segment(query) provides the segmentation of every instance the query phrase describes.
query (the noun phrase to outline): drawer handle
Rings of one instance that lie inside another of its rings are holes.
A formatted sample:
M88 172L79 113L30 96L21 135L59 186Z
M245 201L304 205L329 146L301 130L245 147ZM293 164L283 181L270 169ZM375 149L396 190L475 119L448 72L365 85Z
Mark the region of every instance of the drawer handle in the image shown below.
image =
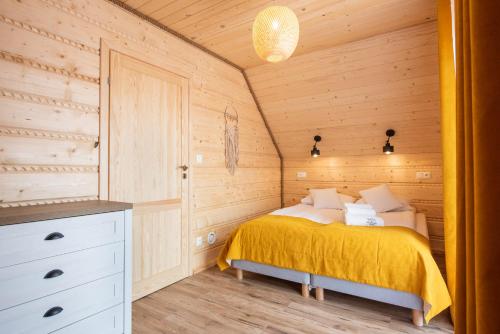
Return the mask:
M50 271L44 276L44 279L49 279L54 278L60 276L65 273L61 270L59 269L55 269Z
M59 306L58 306L50 308L48 311L47 310L43 316L44 317L51 317L56 315L62 312L63 310L63 308Z
M44 240L50 241L51 240L55 240L59 239L64 238L64 235L62 233L58 232L53 232L46 236Z

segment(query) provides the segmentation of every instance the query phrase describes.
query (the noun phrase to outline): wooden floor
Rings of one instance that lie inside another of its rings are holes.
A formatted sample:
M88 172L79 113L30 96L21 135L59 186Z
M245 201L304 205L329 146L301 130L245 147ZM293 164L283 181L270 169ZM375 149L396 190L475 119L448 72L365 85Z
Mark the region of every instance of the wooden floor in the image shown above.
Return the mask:
M454 333L447 314L442 314L432 320L430 325L420 328L414 327L411 322L411 311L406 309L325 290L325 302L318 302L312 297L305 299L300 294L301 285L245 272L244 281L238 282L232 270L221 272L214 267L208 270L183 280L137 301L133 305L133 334L179 333L338 333Z

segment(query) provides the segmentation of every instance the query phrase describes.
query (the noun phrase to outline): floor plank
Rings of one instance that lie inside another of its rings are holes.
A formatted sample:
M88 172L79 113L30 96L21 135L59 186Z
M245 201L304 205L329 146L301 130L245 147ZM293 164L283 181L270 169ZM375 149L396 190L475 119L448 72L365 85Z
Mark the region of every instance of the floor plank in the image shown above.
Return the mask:
M222 272L214 267L156 292L133 303L133 334L197 333L246 333L253 334L276 333L345 333L453 333L453 328L449 320L449 314L445 312L432 320L429 325L419 328L412 326L410 310L399 307L325 290L325 301L319 302L313 298L305 299L300 295L301 285L294 283L246 272L243 281L238 281L233 270Z

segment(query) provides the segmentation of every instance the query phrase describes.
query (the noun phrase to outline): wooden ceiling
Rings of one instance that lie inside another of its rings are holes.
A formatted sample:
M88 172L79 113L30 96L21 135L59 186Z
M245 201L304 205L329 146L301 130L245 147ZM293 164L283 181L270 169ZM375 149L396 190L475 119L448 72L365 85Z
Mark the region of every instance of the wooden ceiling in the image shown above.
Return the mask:
M300 55L342 44L429 21L436 20L436 4L434 0L286 0L280 1L256 0L120 0L127 5L225 58L245 69L264 64L256 55L252 45L251 31L253 20L259 11L270 5L285 5L294 10L298 17L300 25L300 39L294 56Z
M322 156L379 155L384 144L386 128L394 128L397 134L393 140L398 154L440 153L439 85L437 45L436 0L284 0L280 1L254 0L122 0L129 6L216 54L244 69L279 149L285 159L303 159L308 157L314 135L319 134L324 137L321 143ZM301 31L298 48L289 60L277 64L265 63L256 56L252 43L251 32L253 20L260 10L272 4L287 5L298 15Z

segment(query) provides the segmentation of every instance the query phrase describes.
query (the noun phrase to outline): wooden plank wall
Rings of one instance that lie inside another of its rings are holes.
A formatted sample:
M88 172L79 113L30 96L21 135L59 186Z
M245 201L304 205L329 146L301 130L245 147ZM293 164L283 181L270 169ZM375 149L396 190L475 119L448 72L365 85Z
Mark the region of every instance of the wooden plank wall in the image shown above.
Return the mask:
M359 197L358 191L382 183L388 183L396 194L409 200L418 210L427 214L432 248L441 265L443 252L442 175L439 103L437 36L436 21L427 23L292 58L282 64L261 66L247 70L249 78L284 157L284 193L286 206L295 203L307 194L307 188L337 187L340 191ZM386 141L385 132L390 127L397 131L392 141L396 154L389 156L382 154L382 147ZM310 152L316 133L324 138L318 145L321 151L321 158L310 159ZM433 177L426 180L416 180L416 171L430 171ZM308 172L306 178L297 178L298 171Z
M440 153L423 153L421 154L397 154L389 156L382 155L350 156L329 157L313 159L286 159L284 163L284 200L286 206L298 203L302 197L306 196L309 189L335 187L340 192L359 198L359 191L386 182L398 197L409 200L411 204L416 207L418 212L424 212L426 215L432 249L439 266L444 273L444 249L442 193L442 170ZM429 171L433 176L429 179L423 180L415 180L415 174L420 171ZM297 176L297 172L306 172L307 176L303 178Z
M0 2L0 124L0 206L12 206L94 199L98 197L98 149L94 145L99 139L100 38L117 40L128 48L153 56L167 69L190 79L190 101L191 219L193 250L192 267L195 272L214 263L215 256L227 234L241 221L280 207L280 180L279 159L243 78L239 71L103 0L5 0ZM240 167L233 177L224 168L224 126L223 113L227 103L233 103L240 116ZM216 244L210 247L206 243L206 233L216 230L218 237ZM193 242L198 235L203 236L205 241L202 247L196 248ZM203 163L195 163L196 154L203 154Z

